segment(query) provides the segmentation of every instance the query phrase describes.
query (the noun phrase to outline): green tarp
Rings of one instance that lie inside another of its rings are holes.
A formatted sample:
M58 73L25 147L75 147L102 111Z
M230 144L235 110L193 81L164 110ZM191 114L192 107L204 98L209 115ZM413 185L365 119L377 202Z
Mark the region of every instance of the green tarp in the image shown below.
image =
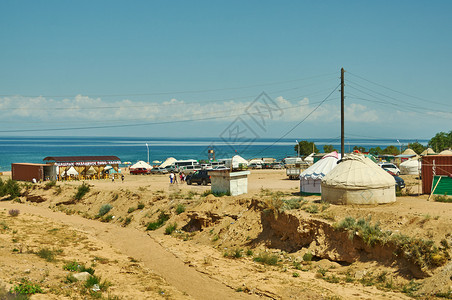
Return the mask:
M432 191L434 188L433 194L436 195L452 195L452 178L447 176L434 176L432 186ZM441 177L441 179L438 184L438 180L440 179Z

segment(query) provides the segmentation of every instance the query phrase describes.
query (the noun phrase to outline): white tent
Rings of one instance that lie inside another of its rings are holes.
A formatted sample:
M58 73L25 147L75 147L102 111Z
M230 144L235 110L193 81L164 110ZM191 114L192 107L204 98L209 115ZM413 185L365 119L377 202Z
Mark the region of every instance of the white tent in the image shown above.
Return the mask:
M438 155L452 155L452 150L448 149L446 150L441 151Z
M67 176L76 176L80 174L75 170L75 168L74 167L71 167L67 170L66 171Z
M432 155L436 154L433 150L432 148L427 148L427 149L423 151L420 155L423 156L428 155Z
M421 170L421 164L419 160L417 159L411 159L404 162L403 162L399 165L401 173L401 174L408 175L419 175Z
M352 153L348 155L331 171L323 178L321 186L322 190L321 199L326 202L337 204L371 204L390 203L396 201L395 192L395 178L378 166L368 158L361 154Z
M304 161L310 164L312 164L314 161L314 157L315 153L312 153L309 155L305 158L304 157Z
M166 159L159 167L164 168L168 166L172 165L177 161L174 157L170 157Z
M239 165L248 166L248 161L242 157L238 155L236 155L232 157L232 168L235 169L239 168L241 166Z
M256 159L252 159L248 161L248 164L253 164L251 163L258 164L264 164L264 161L262 159L254 158Z
M130 167L131 170L139 168L144 168L149 170L152 169L152 166L151 166L145 162L143 161L138 161L138 162L131 166Z
M326 155L321 159L300 174L300 189L301 193L306 193L321 194L321 182L322 178L326 176L331 170L335 168L339 159L339 154L335 151Z

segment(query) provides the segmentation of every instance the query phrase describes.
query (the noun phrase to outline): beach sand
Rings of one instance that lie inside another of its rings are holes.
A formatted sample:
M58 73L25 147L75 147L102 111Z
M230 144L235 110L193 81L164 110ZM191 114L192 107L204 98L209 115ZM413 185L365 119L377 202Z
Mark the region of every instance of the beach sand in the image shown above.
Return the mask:
M80 299L84 298L80 284L66 282L68 271L62 268L69 261L75 260L95 269L95 274L112 283L102 294L127 299L251 299L263 298L284 299L324 299L333 297L356 299L409 299L399 288L381 288L378 278L384 278L383 284L403 287L413 278L421 285L420 271L402 260L388 256L386 249L370 250L364 246L361 255L347 236L328 231L332 224L350 216L356 218L370 218L384 229L434 241L437 246L444 238L451 242L452 208L450 204L427 201L428 195L417 196L418 181L412 176L404 176L411 195L398 197L396 203L376 206L340 206L319 204L320 196L303 197L306 202L300 209L279 210L279 200L299 197L299 181L286 179L285 170L251 170L248 187L249 193L235 197L201 196L211 187L185 184L170 185L168 175L125 175L125 181L97 180L87 181L91 189L80 201L73 204L60 204L71 200L82 182L77 181L58 183L56 187L45 189L45 183L29 186L28 195L19 198L22 203L11 201L0 201L0 237L2 244L0 251L0 287L11 288L22 278L28 278L41 284L47 294L33 296L37 299ZM146 225L157 220L162 211L169 215L169 220L160 228L154 231L146 231ZM101 222L96 216L105 203L114 207L104 216L111 216L110 222ZM45 248L55 252L55 261L47 261L35 254ZM278 258L276 264L264 264L254 261L264 254ZM421 274L428 277L439 273L442 268L432 268ZM314 232L312 228L323 228L309 241L303 232ZM178 229L169 235L165 234L168 224L177 224ZM307 252L314 254L314 259L308 263L302 260ZM13 208L21 210L18 217L9 216L8 211ZM317 205L317 214L305 208ZM361 282L363 278L373 283L368 285ZM1 175L4 181L9 175ZM138 203L145 207L137 209Z

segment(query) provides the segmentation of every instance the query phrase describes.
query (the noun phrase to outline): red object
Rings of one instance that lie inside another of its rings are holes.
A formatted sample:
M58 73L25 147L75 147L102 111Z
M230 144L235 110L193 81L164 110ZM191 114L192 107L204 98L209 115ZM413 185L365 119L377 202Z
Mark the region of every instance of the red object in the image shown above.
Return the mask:
M136 169L131 169L130 172L131 175L145 174L149 174L150 172L150 170L143 168L134 168Z
M12 178L13 180L22 181L28 181L32 182L33 178L37 181L44 180L44 167L49 166L51 165L44 164L22 163L12 163L11 166Z
M452 172L452 155L430 155L422 157L422 168L421 172L422 180L422 188L424 194L430 194L432 187L433 176L436 175L451 176Z

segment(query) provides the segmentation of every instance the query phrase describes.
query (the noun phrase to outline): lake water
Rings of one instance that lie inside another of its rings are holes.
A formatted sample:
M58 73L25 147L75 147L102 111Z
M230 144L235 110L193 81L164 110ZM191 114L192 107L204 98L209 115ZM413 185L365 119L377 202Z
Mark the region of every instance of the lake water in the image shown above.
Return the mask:
M296 143L294 139L283 139L278 141L274 139L261 139L243 142L238 141L234 143L217 138L147 138L125 137L0 137L0 171L9 171L12 163L43 163L43 159L48 156L77 156L100 155L116 155L124 162L129 161L133 163L139 160L147 161L148 151L150 161L158 160L162 161L169 157L174 157L178 159L207 159L207 153L209 146L214 148L218 158L226 158L238 154L247 159L258 157L273 157L279 160L289 156L296 156L294 149ZM391 139L346 139L345 148L346 153L352 150L354 146L361 146L367 149L379 146L383 148L392 145L399 147L397 140ZM340 149L340 139L306 139L314 142L319 150L323 150L323 145L332 144L336 149ZM404 145L416 140L398 140ZM425 146L429 140L418 140Z

